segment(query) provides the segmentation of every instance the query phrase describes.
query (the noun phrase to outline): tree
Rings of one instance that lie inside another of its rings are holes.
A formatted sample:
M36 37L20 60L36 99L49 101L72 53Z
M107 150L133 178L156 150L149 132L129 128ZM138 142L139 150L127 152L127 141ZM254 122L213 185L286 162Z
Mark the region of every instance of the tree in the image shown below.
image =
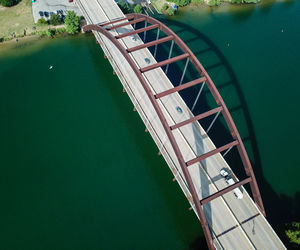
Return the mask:
M134 10L133 8L134 13L142 13L142 8L140 4L137 4L134 8Z
M46 35L49 37L53 37L55 35L56 31L56 29L49 29L46 31Z
M191 1L192 0L168 0L166 1L173 2L177 5L181 7L188 5Z
M37 24L40 25L46 25L47 23L47 22L44 18L40 18L39 20L38 18Z
M125 14L129 13L131 9L130 8L129 4L124 2L125 1L121 0L118 2L118 4L123 13Z
M169 6L166 2L162 7L161 11L163 12L167 10Z
M173 16L175 13L174 9L172 8L174 7L169 7L166 11L166 12L169 16Z
M53 14L52 16L51 14L50 20L50 24L55 26L61 24L62 22L61 17L57 14Z
M294 222L289 225L288 224L289 229L285 231L286 235L291 243L295 244L296 245L300 246L300 223L298 222Z
M65 18L64 22L66 26L66 31L70 34L74 34L78 33L80 25L80 17L76 15L77 14L73 11L68 11L68 12Z
M10 7L14 5L15 5L21 1L19 0L0 0L0 3L5 7Z

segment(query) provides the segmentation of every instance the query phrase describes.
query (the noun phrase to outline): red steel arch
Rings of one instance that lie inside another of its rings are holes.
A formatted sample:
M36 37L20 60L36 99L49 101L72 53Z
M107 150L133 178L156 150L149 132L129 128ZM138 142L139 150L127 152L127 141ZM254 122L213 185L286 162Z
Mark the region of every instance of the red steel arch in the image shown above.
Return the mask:
M141 14L128 14L126 17L106 23L87 25L83 27L83 31L96 31L108 38L121 53L127 61L135 73L142 85L156 112L170 141L183 173L193 200L198 215L204 232L209 249L214 249L214 247L211 233L202 208L202 205L246 183L250 183L250 185L254 200L261 212L265 215L265 211L258 186L256 180L249 158L241 138L227 107L224 102L215 85L202 65L193 53L188 47L174 32L161 22L151 17ZM248 178L226 188L201 200L199 199L187 167L208 157L232 147L237 146L238 151L245 169ZM204 154L192 160L185 162L181 152L173 134L172 130L176 129L182 126L209 116L218 112L222 112L228 127L234 140L233 142ZM204 82L205 82L213 96L218 106L217 108L192 118L186 121L170 126L169 125L157 101L161 97L195 85ZM200 74L201 78L192 81L158 94L154 94L142 73L185 58L187 57ZM182 50L183 54L179 56L139 69L130 55L131 52L159 44L170 40L174 41ZM166 37L131 48L127 49L119 42L121 38L140 33L157 28L166 34ZM128 25L140 22L146 22L152 25L117 36L112 35L109 31L115 29Z

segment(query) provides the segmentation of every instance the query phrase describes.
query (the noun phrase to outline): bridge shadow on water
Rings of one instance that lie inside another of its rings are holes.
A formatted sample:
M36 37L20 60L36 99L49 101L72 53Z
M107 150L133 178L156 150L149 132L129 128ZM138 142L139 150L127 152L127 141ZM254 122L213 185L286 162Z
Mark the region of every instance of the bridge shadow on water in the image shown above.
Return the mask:
M244 95L234 71L220 49L204 34L198 30L186 24L171 20L161 19L162 22L173 29L191 49L206 69L216 85L236 123L249 155L261 193L267 215L268 220L278 233L282 236L281 227L278 227L280 224L299 220L300 202L300 194L298 191L294 197L290 197L286 195L278 195L264 177L263 170L253 125ZM164 197L172 207L174 206L178 208L172 211L175 220L179 220L176 225L179 227L187 223L191 223L192 227L195 227L194 217L189 217L189 221L181 221L180 214L184 206L178 206L178 200L183 201L184 197L176 198L177 202L171 199L175 198L170 196L169 183L165 179L158 177L162 174L153 173L159 171L166 171L161 168L155 170L149 166L155 177L158 184L162 189ZM224 120L220 118L216 122L208 134L217 147L232 141ZM236 149L232 149L226 156L226 160L233 170L239 179L244 179L245 173L240 158ZM204 112L214 107L212 99L208 90L204 88L200 98L193 110L194 115ZM168 76L175 86L178 85L182 70L185 62L179 62L171 65L168 70ZM196 86L179 93L191 109L194 105L200 86ZM206 249L206 243L203 234L189 243L191 249ZM168 55L169 45L158 45L157 61L165 60ZM189 66L183 82L186 82L197 77L197 73L193 68ZM141 139L141 132L136 132L136 126L130 125L138 145L143 145L146 139ZM141 149L140 152L147 158L152 158L155 153L155 147L151 146L153 151L146 151ZM213 117L209 117L201 120L201 124L206 130L212 121ZM147 40L155 39L155 33L147 32ZM120 107L124 105L118 98L114 98ZM182 53L175 47L173 56ZM95 53L91 53L95 61L99 54ZM144 130L141 122L138 126L140 131ZM130 119L132 118L123 116L131 124ZM251 195L247 184L245 187ZM210 209L209 203L205 209ZM149 51L154 52L153 46ZM204 192L202 196L208 196ZM207 218L209 222L212 218ZM287 243L284 238L285 245ZM110 91L115 91L115 88Z
M253 125L244 95L234 71L226 58L220 49L204 34L198 30L186 24L167 19L160 20L173 30L191 49L210 75L224 100L236 124L248 152L262 196L268 220L281 237L285 244L288 244L283 236L281 224L293 221L299 221L300 201L300 192L298 192L292 197L282 194L278 195L264 177L262 165ZM209 133L209 135L217 147L225 144L232 140L224 121L219 118ZM224 157L235 173L240 179L246 176L240 158L236 149L233 149ZM211 98L207 95L209 91L205 90L202 95L193 111L194 115L204 112L211 108ZM197 87L179 92L187 104L191 108L198 92ZM169 68L168 75L174 82L178 76L178 72L183 72L179 65L174 64ZM197 244L205 242L202 236L190 244L191 249L203 249L203 244ZM206 129L213 118L201 121L201 125ZM246 184L245 188L251 194L250 188ZM195 76L193 72L190 72L190 77Z

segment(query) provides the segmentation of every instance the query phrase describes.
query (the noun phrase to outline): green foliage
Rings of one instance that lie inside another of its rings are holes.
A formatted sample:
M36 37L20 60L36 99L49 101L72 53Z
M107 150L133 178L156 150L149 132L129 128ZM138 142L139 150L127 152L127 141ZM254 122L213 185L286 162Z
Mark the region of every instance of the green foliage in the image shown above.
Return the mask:
M61 34L66 33L66 28L57 28L56 31L56 33Z
M166 2L162 7L161 11L164 12L169 8L169 6Z
M134 7L133 12L136 13L142 13L142 8L140 4L138 4Z
M184 6L188 5L191 1L192 0L166 0L169 2L174 2L176 5L181 7Z
M38 18L37 24L40 25L46 25L47 23L47 22L44 18L40 18L39 20Z
M21 1L19 0L0 0L0 4L6 7L10 7L15 5L19 3Z
M47 31L38 31L37 34L41 37L43 37L47 35L46 32Z
M289 227L289 229L285 231L286 236L287 236L291 243L293 243L300 246L300 223L298 222L293 222Z
M172 7L166 3L165 3L162 7L161 11L166 15L167 15L171 16L175 14L175 10L172 8L174 7Z
M171 7L169 7L166 11L167 15L172 16L176 13L175 12L173 8Z
M204 0L191 0L191 3L204 3Z
M208 4L209 6L213 6L220 5L221 0L210 0Z
M53 28L51 29L46 30L46 35L49 37L53 37L55 35L56 31L57 30Z
M4 42L4 37L0 37L0 43L3 42Z
M259 0L229 0L228 2L237 4L248 3L257 3L261 1Z
M125 1L121 0L118 2L118 4L123 13L126 14L131 12L131 8L129 4L124 2Z
M62 23L62 19L61 19L60 15L56 14L52 14L54 15L51 15L50 20L50 24L55 26L60 24Z
M68 11L67 15L66 16L64 21L66 26L66 31L70 34L74 34L78 33L80 26L80 17L76 15L77 14L73 11Z

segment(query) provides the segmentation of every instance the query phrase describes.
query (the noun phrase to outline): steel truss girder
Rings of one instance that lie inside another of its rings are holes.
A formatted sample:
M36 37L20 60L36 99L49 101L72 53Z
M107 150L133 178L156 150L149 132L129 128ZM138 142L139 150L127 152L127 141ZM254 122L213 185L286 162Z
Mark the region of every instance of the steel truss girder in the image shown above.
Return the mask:
M171 128L168 124L166 119L148 83L130 55L128 50L117 40L125 37L157 28L168 36L172 36L175 43L181 48L185 55L187 55L191 62L201 75L201 76L206 78L206 83L216 102L220 107L223 115L237 146L241 158L246 172L249 177L247 180L250 184L254 199L263 214L265 215L263 204L250 161L240 136L231 116L225 104L216 87L204 68L193 53L181 39L170 29L165 25L153 18L142 14L129 14L124 18L110 22L98 25L87 25L82 29L85 31L98 31L112 42L124 57L132 68L142 85L150 101L153 106L162 125L171 144L179 163L188 186L197 214L199 217L209 249L214 249L212 237L201 203L192 180L186 163L181 152L174 136ZM124 20L145 18L145 23L149 23L153 25L141 29L115 36L103 27ZM217 192L217 193L203 199L202 202L210 200L232 190L233 187L229 187L222 190L222 194ZM242 185L243 181L233 185Z
M204 82L207 79L204 77L202 77L197 79L184 84L178 86L168 90L162 92L157 94L155 94L155 98L158 99L170 94L183 90L187 88L189 88L200 83Z

